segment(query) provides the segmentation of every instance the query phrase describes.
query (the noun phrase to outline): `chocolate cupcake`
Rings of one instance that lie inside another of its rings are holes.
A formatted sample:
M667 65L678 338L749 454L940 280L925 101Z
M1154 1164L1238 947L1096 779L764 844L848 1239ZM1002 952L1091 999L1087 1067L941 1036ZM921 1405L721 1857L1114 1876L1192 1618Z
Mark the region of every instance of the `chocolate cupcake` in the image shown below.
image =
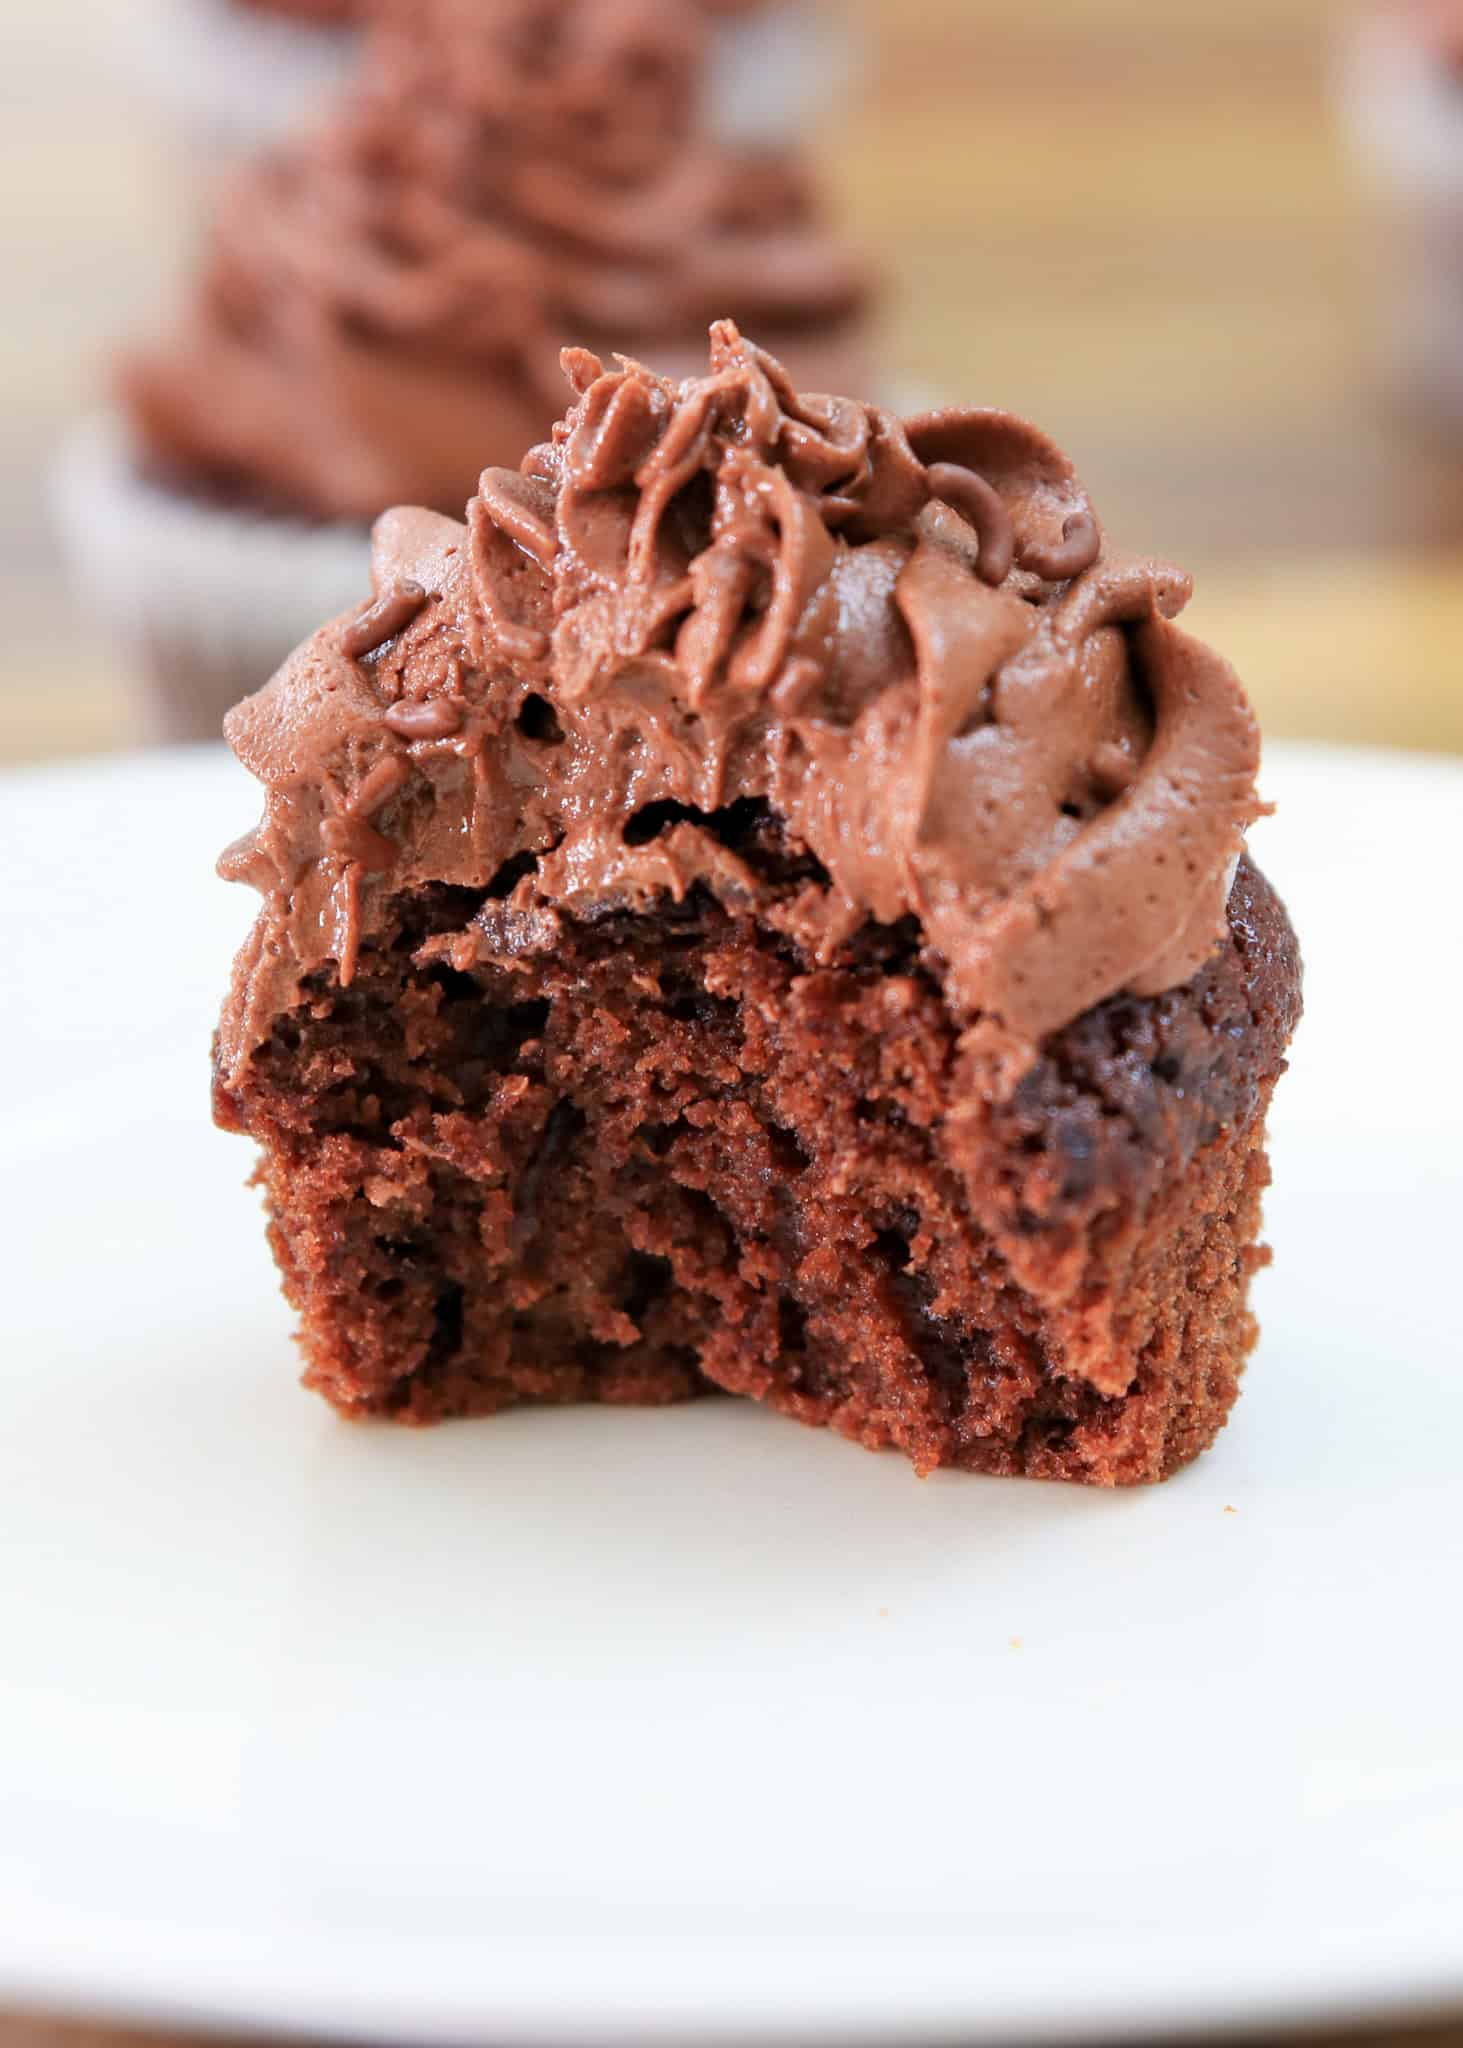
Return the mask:
M675 378L699 366L707 322L728 311L748 317L816 389L863 388L869 376L865 270L829 231L798 150L718 141L703 124L711 32L703 6L678 0L423 0L382 9L359 84L333 118L303 141L274 151L234 184L215 221L203 274L186 315L162 344L131 356L119 379L126 421L76 453L67 491L82 561L123 555L131 574L91 576L161 684L171 724L211 733L227 704L263 679L298 636L300 606L334 580L341 604L361 585L369 520L394 503L414 503L460 516L484 464L510 464L549 430L559 405L558 354L566 344L623 348ZM235 552L275 563L278 602L216 570Z
M264 895L215 1042L216 1118L258 1141L271 1233L313 1386L345 1414L429 1421L542 1401L668 1402L723 1389L934 1467L1116 1484L1163 1479L1206 1448L1227 1418L1250 1346L1268 1105L1299 1010L1299 958L1283 908L1243 852L1256 803L1257 729L1234 673L1172 622L1189 592L1180 572L1113 552L1068 461L1038 431L998 411L939 412L908 423L851 400L801 398L778 362L718 324L707 376L681 384L570 352L575 404L518 469L487 469L464 525L420 510L389 513L375 530L373 602L318 632L225 728L268 794L264 821L222 864Z

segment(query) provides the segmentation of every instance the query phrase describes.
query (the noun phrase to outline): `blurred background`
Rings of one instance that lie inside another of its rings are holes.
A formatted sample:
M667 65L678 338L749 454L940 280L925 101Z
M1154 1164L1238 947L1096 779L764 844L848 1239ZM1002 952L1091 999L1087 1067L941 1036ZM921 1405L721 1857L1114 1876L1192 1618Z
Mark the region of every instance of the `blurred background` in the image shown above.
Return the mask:
M1361 189L1337 131L1331 86L1342 12L1325 0L1051 0L1019 7L972 0L854 0L866 19L874 58L863 101L819 138L835 203L883 271L888 360L899 378L940 398L1000 404L1033 416L1072 452L1108 525L1126 546L1161 553L1196 572L1195 626L1236 660L1271 734L1463 749L1463 690L1453 673L1463 627L1463 455L1378 377L1373 338L1389 289ZM14 52L7 68L3 198L8 311L3 331L6 391L0 758L16 761L122 746L134 734L123 655L70 601L45 511L44 477L65 422L94 402L110 347L162 320L196 231L201 179L139 87L129 47L164 0L90 0L86 9L4 0Z
M1463 752L1463 440L1382 368L1377 331L1393 306L1392 247L1341 134L1334 87L1344 15L1325 0L852 0L867 24L871 61L862 100L818 142L835 208L883 273L885 361L919 399L998 404L1032 416L1072 453L1108 526L1126 546L1171 557L1197 575L1193 626L1235 660L1270 734ZM140 87L133 44L162 0L0 0L7 40L0 187L6 278L0 573L0 762L37 761L133 745L137 728L125 657L70 597L47 513L47 480L66 424L95 404L114 344L158 326L187 273L207 182ZM0 2048L88 2048L127 2037L0 2014ZM1419 2035L1375 2029L1368 2039L1463 2042L1459 2026Z

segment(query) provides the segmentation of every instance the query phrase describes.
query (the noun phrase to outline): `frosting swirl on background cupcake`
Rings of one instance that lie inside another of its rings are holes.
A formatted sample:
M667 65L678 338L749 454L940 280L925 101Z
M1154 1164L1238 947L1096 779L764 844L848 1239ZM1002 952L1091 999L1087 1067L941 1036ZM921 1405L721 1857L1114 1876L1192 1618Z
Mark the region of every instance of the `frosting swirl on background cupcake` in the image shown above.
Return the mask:
M826 230L801 156L785 149L729 146L707 136L698 107L710 32L703 10L675 0L421 0L377 15L359 88L322 128L249 169L223 199L195 303L167 341L124 366L122 391L151 464L168 477L318 517L368 518L393 501L460 509L482 459L509 461L546 430L558 406L557 356L562 345L623 346L669 367L711 320L730 310L790 354L799 373L833 385L856 355L868 289L862 268Z
M314 24L343 24L358 21L365 13L372 0L233 0L233 4L248 12L282 17Z

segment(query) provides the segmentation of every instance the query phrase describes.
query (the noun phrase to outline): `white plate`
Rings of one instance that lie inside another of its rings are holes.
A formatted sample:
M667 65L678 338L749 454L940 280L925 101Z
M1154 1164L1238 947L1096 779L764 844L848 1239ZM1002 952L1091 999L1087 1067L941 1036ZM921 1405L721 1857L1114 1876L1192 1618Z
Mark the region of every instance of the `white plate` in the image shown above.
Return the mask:
M1256 848L1289 898L1308 952L1310 1016L1279 1104L1264 1342L1235 1420L1212 1455L1168 1488L1116 1496L946 1475L921 1485L904 1465L730 1402L665 1413L529 1413L422 1434L343 1426L294 1387L296 1370L241 1146L207 1124L207 1034L251 899L210 879L211 856L256 813L254 790L214 752L149 757L0 782L5 1286L0 1291L0 1996L438 2043L1076 2038L1463 1997L1463 1731L1460 1248L1463 765L1275 748L1266 781L1283 808Z

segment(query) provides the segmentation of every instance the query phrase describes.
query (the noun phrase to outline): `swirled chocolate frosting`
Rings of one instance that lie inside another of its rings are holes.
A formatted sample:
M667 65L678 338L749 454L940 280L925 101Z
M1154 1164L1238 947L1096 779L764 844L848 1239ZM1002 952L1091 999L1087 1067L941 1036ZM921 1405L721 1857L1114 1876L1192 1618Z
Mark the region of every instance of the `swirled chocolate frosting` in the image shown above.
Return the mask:
M514 464L559 411L558 355L566 344L625 347L677 375L699 362L707 323L729 312L782 348L795 372L831 389L861 371L865 274L826 228L800 153L714 142L701 119L711 23L694 0L420 0L381 7L370 21L362 76L349 97L319 129L252 167L223 196L192 305L168 339L122 366L121 393L151 464L169 477L312 517L368 520L393 503L416 502L460 515L484 461Z
M437 882L489 894L458 942L464 948L551 945L558 920L681 898L697 884L779 922L811 958L831 958L864 922L916 918L949 1000L996 1075L1019 1073L1043 1037L1114 992L1157 993L1188 980L1220 940L1233 871L1256 806L1257 727L1229 666L1171 623L1190 592L1182 573L1113 552L1068 461L1038 430L998 410L944 410L910 422L848 399L799 396L778 363L724 322L713 328L709 374L674 385L627 360L608 370L582 350L565 356L577 402L518 470L486 470L464 526L421 510L388 513L374 533L375 600L360 614L327 626L225 724L230 744L268 790L264 824L225 856L222 872L260 887L265 907L240 963L220 1042L224 1073L235 1073L311 973L330 962L346 983L385 897ZM806 886L776 898L706 822L744 799L765 806L810 865Z
M1403 0L1403 4L1382 10L1381 19L1392 19L1399 30L1413 32L1429 54L1456 76L1463 75L1463 0Z

